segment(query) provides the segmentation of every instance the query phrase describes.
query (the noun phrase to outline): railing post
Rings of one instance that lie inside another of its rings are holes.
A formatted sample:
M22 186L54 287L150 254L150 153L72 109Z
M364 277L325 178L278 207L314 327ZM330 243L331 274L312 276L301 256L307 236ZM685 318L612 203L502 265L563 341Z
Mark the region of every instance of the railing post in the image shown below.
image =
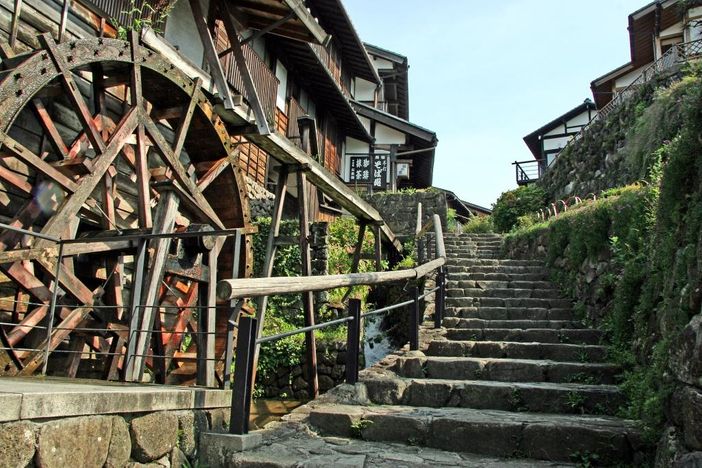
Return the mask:
M249 316L240 316L237 337L237 349L235 362L234 381L229 432L238 435L248 434L250 413L254 357L257 335L257 319Z
M413 302L410 317L410 328L409 332L410 338L410 350L413 351L419 350L419 337L420 315L419 290L416 286L412 288Z
M349 302L349 317L353 319L348 323L347 339L346 360L345 372L346 370L346 383L354 385L358 381L359 367L360 340L361 302L359 299L351 299Z
M439 289L435 292L435 300L434 323L434 328L439 328L441 327L444 314L445 302L445 272L443 266L439 270L437 277L437 285Z

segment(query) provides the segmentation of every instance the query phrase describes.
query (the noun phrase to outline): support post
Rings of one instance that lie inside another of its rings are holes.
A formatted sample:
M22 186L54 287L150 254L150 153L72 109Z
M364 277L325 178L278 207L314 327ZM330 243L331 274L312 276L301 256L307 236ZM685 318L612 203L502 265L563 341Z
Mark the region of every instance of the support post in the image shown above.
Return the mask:
M349 302L349 317L353 319L348 323L346 363L345 369L346 375L346 383L354 385L358 380L359 368L360 338L361 302L357 299L351 299Z
M308 202L307 196L308 190L308 186L305 173L301 168L297 172L297 179L299 214L299 228L300 232L299 243L301 255L301 272L302 276L312 276L310 240ZM318 396L318 381L317 368L316 345L314 331L308 331L305 335L306 353L308 373L308 389L309 397L313 399ZM315 324L314 311L314 296L313 292L309 291L302 294L305 327L313 326Z
M415 286L412 288L413 302L409 321L410 327L409 333L410 339L410 350L415 351L419 350L419 336L420 314L419 288Z
M254 350L256 346L257 334L257 319L249 316L242 316L239 321L239 325L237 337L237 348L235 365L234 386L232 394L232 400L229 430L230 434L243 435L248 434L252 390L254 373Z
M376 271L382 271L382 234L380 225L376 225L373 230L375 238L375 255Z
M288 169L288 165L282 165L279 170L274 206L266 249L266 255L262 271L262 277L271 277L276 250L276 239L279 235L279 231L287 189ZM258 301L257 306L257 335L261 337L266 312L268 296L261 296ZM255 350L254 362L257 362L259 347L257 344Z
M445 272L443 267L441 267L438 272L437 277L437 285L439 289L435 292L434 325L437 329L441 327L444 314L445 302Z

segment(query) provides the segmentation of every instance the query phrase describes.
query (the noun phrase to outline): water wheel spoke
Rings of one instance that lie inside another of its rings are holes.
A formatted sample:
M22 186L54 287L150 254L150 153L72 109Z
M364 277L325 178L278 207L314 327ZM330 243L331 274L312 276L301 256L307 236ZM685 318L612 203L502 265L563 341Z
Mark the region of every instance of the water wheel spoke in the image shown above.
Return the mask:
M65 220L76 216L81 207L90 196L97 185L103 177L124 145L128 136L134 131L138 124L138 113L132 109L121 121L116 132L112 136L106 149L94 161L93 172L83 177L77 190L68 198L64 202L60 209L47 223L42 230L42 234L56 237L60 235Z

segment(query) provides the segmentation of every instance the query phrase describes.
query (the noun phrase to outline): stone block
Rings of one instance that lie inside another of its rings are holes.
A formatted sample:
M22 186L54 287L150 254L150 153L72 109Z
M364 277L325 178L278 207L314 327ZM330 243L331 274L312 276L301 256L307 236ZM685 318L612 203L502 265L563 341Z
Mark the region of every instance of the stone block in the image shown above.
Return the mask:
M694 453L689 453L682 456L672 464L673 468L702 468L702 452L692 452Z
M92 467L101 468L107 460L111 438L114 417L104 416L89 416L76 418L62 419L49 422L42 425L38 434L36 461L38 466L42 468L60 468L70 466Z
M364 381L369 398L374 404L391 405L395 405L402 404L404 400L404 395L407 388L407 381L398 379L372 379Z
M252 432L245 435L235 435L223 433L216 433L208 432L201 434L199 450L199 460L206 466L231 466L232 459L236 453L253 449L261 445L263 439L261 433L257 432Z
M20 420L20 413L22 398L21 394L4 393L0 395L0 422Z
M120 416L116 416L112 418L112 430L107 457L105 464L105 468L121 468L127 465L129 461L131 452L131 440L128 423Z
M231 413L231 408L220 408L207 411L209 422L209 427L211 431L216 432L226 432L228 431Z
M178 420L175 414L171 412L160 412L148 414L134 419L131 422L132 457L140 462L145 463L159 459L170 452L176 444L178 435Z
M327 407L319 408L311 412L309 421L311 425L321 430L325 434L343 437L351 437L355 435L352 426L361 419L363 412L361 408L355 411L349 411L342 413L331 404Z
M208 422L206 412L197 410L195 411L184 411L175 413L178 419L179 435L178 446L183 453L188 457L193 457L196 452L199 434L208 431Z
M683 437L686 445L693 450L702 450L702 392L692 387L687 387L683 390L682 407L682 419Z
M34 423L24 421L0 424L0 466L11 468L23 468L29 464L34 456L35 452L35 439L36 427Z
M679 338L674 344L670 361L670 367L677 379L689 385L693 385L702 388L702 314L698 314L693 318L683 330Z
M468 421L464 422L451 418L437 418L432 421L427 445L434 448L451 451L459 450L495 456L509 457L516 453L519 448L519 442L521 435L521 423L499 423L492 421Z
M363 418L364 423L361 430L361 435L364 440L375 441L387 441L403 443L422 444L427 439L429 431L429 424L428 419L410 415L404 417L396 414L389 415L379 414L369 414Z
M443 383L431 382L423 382L415 381L409 386L407 400L409 405L413 406L438 408L439 407L445 406L451 394L451 385Z

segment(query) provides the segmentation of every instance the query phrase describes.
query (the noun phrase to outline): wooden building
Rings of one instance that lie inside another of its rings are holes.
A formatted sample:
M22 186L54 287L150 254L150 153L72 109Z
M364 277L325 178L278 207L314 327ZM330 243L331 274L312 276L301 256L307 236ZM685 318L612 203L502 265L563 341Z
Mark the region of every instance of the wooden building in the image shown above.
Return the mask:
M218 279L251 276L251 223L245 177L276 189L276 205L264 271L275 260L276 230L288 192L297 199L303 253L309 250L307 231L310 220L343 210L374 229L377 242L398 249L398 242L377 211L341 182L342 148L346 137L368 142L373 138L350 103L354 79L380 84L381 80L339 0L249 0L245 2L186 0L176 2L131 0L0 0L0 101L0 264L2 288L0 314L0 374L29 375L38 372L70 376L87 375L110 379L224 385L229 379L235 324L243 303L216 303L215 286Z

